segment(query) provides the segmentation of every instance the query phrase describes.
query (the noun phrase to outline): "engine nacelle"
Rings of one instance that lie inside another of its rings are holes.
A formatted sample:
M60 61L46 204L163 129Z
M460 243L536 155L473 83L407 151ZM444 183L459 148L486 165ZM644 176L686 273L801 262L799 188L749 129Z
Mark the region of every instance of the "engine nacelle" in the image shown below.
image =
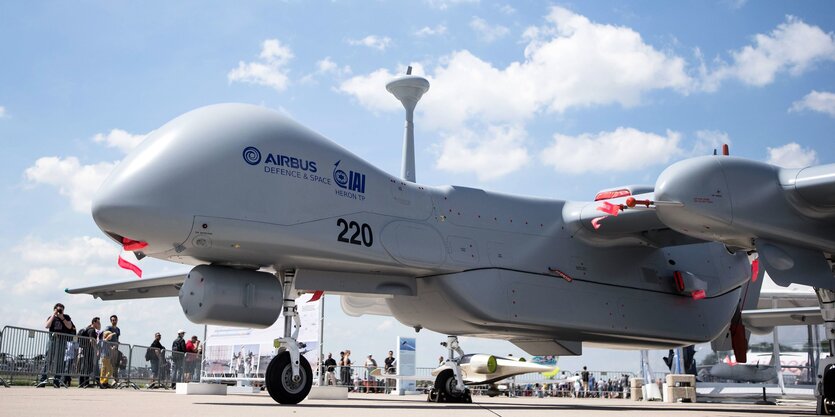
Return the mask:
M179 292L180 303L187 318L194 323L253 328L266 328L273 324L281 313L283 297L282 285L273 274L248 270L240 270L228 267L204 265L200 265L190 271Z
M497 371L497 360L495 356L486 354L476 354L471 357L469 362L472 371L481 374L491 374Z

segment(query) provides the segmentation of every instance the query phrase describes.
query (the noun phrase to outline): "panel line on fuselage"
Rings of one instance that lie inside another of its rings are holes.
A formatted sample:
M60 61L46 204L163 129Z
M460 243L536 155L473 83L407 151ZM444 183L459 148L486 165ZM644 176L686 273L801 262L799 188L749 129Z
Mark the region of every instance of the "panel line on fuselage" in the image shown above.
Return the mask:
M453 273L443 273L417 276L418 279L422 278L439 277L465 272L481 271L488 270L501 270L541 276L552 278L560 278L552 274L527 271L503 267L483 267L481 268L472 268ZM690 298L690 295L677 293L623 285L603 282L580 278L571 278L575 281L612 287L656 293ZM741 288L741 285L731 288L719 294L707 297L705 299L719 298L729 293Z

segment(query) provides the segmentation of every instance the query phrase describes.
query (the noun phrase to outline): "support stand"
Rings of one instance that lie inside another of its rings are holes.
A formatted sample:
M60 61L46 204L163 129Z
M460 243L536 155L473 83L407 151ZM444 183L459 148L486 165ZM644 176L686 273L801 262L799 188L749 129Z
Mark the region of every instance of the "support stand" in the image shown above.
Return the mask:
M766 396L766 387L762 387L762 399L754 403L757 405L776 405L776 403L772 401L769 401Z

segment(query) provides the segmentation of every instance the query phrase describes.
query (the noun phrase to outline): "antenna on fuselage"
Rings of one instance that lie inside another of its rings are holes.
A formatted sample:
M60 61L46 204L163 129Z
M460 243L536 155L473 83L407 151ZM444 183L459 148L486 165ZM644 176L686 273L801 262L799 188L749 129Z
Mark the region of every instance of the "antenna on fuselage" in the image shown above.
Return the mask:
M407 181L415 182L414 124L413 122L414 110L418 101L429 88L429 82L425 78L411 74L413 68L409 65L406 75L397 78L391 81L386 85L386 89L396 97L402 104L406 111L406 116L403 149L403 155L401 173L402 178Z

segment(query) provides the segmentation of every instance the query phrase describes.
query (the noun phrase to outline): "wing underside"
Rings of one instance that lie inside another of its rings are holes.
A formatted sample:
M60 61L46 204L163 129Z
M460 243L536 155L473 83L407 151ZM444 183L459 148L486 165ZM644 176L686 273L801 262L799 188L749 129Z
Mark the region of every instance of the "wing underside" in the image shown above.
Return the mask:
M170 297L177 297L179 294L179 290L188 274L179 274L152 278L140 279L81 288L67 289L65 291L70 294L88 294L96 298L103 300L119 300L149 298Z

